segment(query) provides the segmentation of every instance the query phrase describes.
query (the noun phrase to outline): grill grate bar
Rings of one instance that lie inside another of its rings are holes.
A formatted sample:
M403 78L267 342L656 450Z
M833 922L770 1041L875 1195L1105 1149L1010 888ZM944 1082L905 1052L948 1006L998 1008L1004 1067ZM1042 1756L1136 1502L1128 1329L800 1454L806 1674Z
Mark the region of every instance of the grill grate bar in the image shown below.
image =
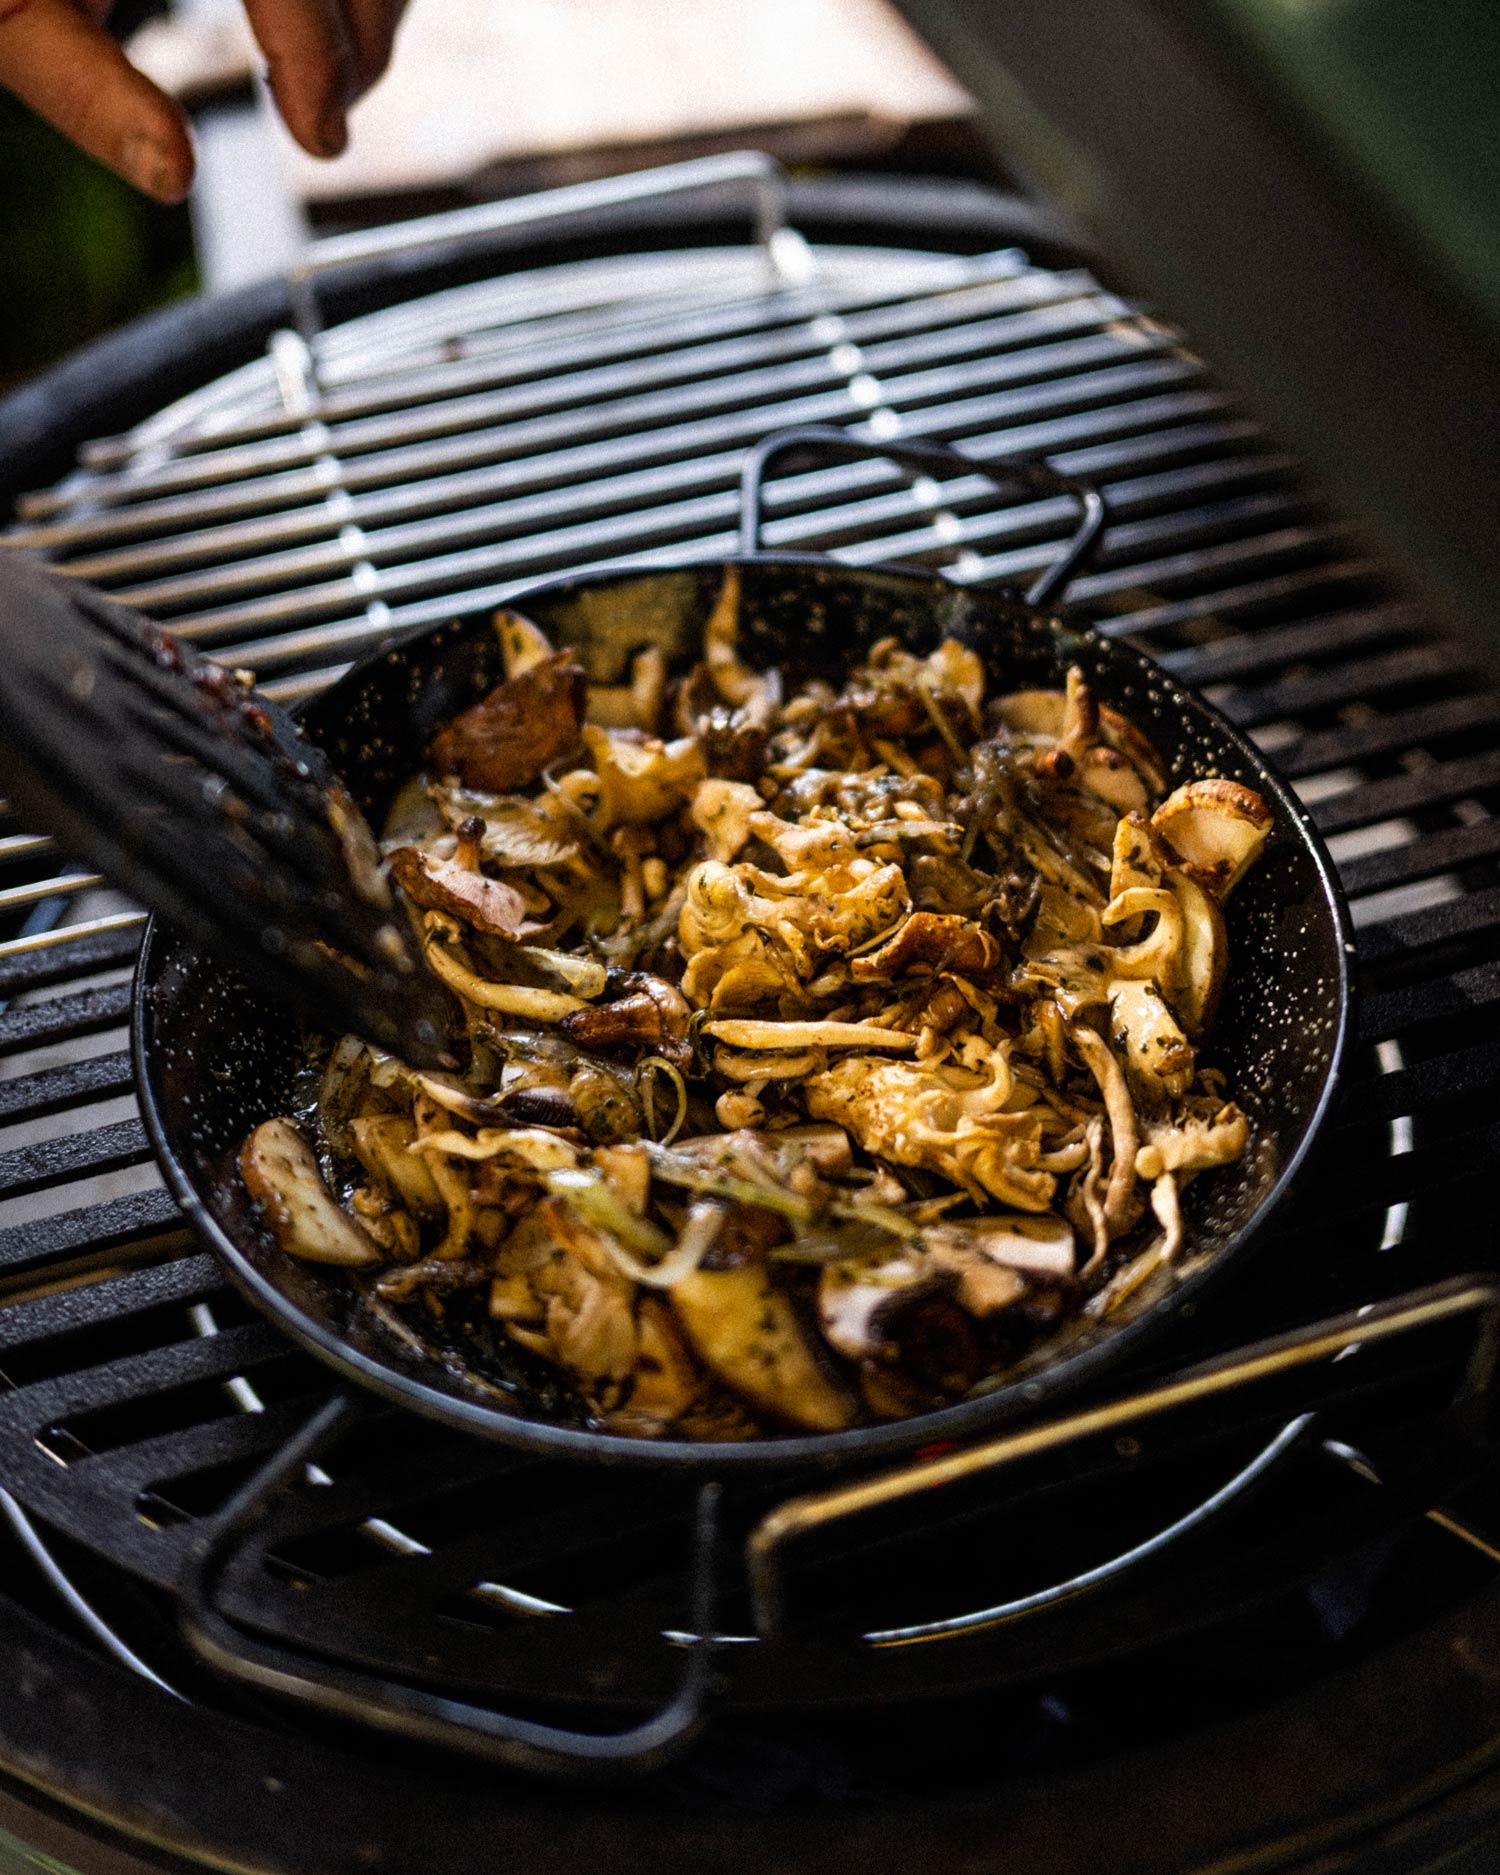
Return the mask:
M1354 788L1312 806L1312 816L1325 834L1339 832L1465 798L1471 794L1500 785L1500 751L1488 751L1482 754L1449 762L1435 762L1409 773Z
M1442 831L1425 830L1411 845L1353 858L1343 863L1338 870L1346 890L1351 896L1438 876L1459 867L1500 857L1500 817Z
M0 1279L8 1287L43 1276L54 1280L81 1261L92 1264L130 1254L141 1254L144 1248L160 1249L164 1255L179 1250L190 1242L187 1226L174 1199L164 1189L158 1188L106 1200L0 1231ZM118 1277L111 1277L83 1306L112 1310ZM7 1321L16 1303L7 1303L0 1316Z
M212 1257L202 1254L118 1274L109 1284L110 1317L121 1325L136 1316L158 1311L166 1304L201 1300L223 1290L223 1274ZM93 1324L97 1312L89 1292L71 1289L9 1303L0 1313L0 1355L23 1348L40 1349Z
M73 873L59 875L28 884L0 889L0 916L37 905L49 899L75 897L87 891L97 889L106 883L102 875Z
M0 1082L0 1122L26 1117L38 1117L63 1111L70 1107L133 1091L132 1065L127 1051L93 1057Z
M394 609L390 619L350 619L233 644L232 657L263 673L305 658L355 652L379 642L407 615ZM808 519L771 524L766 530L768 546L801 548L838 534L852 534L886 519L903 520L924 506L914 493L903 487L897 493L837 509L822 509ZM1198 465L1112 486L1114 512L1121 514L1191 490L1203 491L1267 472L1264 460L1232 457L1226 462ZM560 533L487 549L478 567L466 555L459 564L461 572L511 570L518 574L532 559L540 567L571 551ZM985 537L1050 533L1066 520L1066 503L1026 503L968 528L986 525ZM734 522L737 498L727 493L657 511L663 533L696 521ZM644 516L629 516L567 532L575 538L580 552L596 555L612 538L635 542L648 531ZM929 552L938 544L925 513L919 532L880 544L881 554L892 554L912 539ZM706 555L731 538L727 532L676 544L684 555ZM418 577L438 577L455 563L430 560L420 563ZM959 503L957 482L941 492L941 503L951 513ZM377 588L388 601L396 596L401 570ZM201 627L202 619L177 627L187 636ZM475 600L450 597L447 604L467 609ZM967 499L978 499L978 483ZM366 542L373 556L376 542Z
M123 984L0 1011L0 1054L12 1053L83 1036L116 1026L129 1015L130 989Z
M147 1161L152 1154L143 1128L138 1120L125 1120L89 1131L43 1141L0 1155L0 1196L13 1197L41 1191L75 1178L123 1169Z
M1381 716L1361 707L1358 720L1328 730L1311 732L1276 752L1277 764L1294 777L1340 766L1367 756L1385 755L1412 747L1425 747L1450 736L1462 736L1492 727L1500 707L1500 697L1495 692L1481 689Z
M1361 1040L1368 1042L1406 1036L1433 1023L1459 1018L1468 1023L1480 1012L1500 1007L1500 960L1461 970L1435 983L1427 982L1366 994L1357 1011Z
M1375 973L1420 966L1421 953L1489 933L1493 938L1500 930L1500 886L1409 912L1378 925L1361 929L1356 935L1356 948L1361 967Z
M1429 641L1384 656L1346 663L1328 671L1291 677L1262 689L1238 693L1225 707L1226 714L1243 727L1291 716L1304 715L1372 699L1378 696L1443 679L1466 676L1471 669L1471 658L1464 648L1450 643Z
M530 416L522 415L523 394L498 393L451 412L425 412L404 421L376 417L336 428L309 422L294 438L172 459L126 475L94 477L89 485L89 499L106 504L190 493L199 489L273 482L314 472L322 458L338 457L348 470L358 464L403 464L419 472L426 465L467 460L473 451L509 457L531 448L558 448L673 421L690 412L703 416L776 404L834 387L851 374L836 351L810 342L812 356L696 378L661 389L630 390L611 399L587 400ZM1131 353L1167 352L1167 335L1131 341L1106 332L1078 340L997 353L978 367L967 361L910 369L893 382L912 400L933 399L976 386L1042 376L1055 369L1080 369ZM889 354L886 369L897 369L895 354ZM865 368L856 355L851 368Z
M862 345L908 333L937 346L944 331L1001 315L1041 332L1074 321L1100 324L1129 317L1127 307L1081 271L1044 275L1012 275L936 295L869 306L860 295L793 290L750 308L741 300L707 317L634 322L622 331L558 339L535 338L508 352L356 378L312 401L307 415L328 425L413 406L430 407L515 384L545 396L566 385L574 396L593 395L611 383L639 384L655 370L701 374L735 369L744 363L850 342ZM286 435L300 419L278 414L214 426L173 439L168 446L175 457L220 448L227 443ZM91 470L119 467L135 454L129 436L89 445L80 458Z
M129 964L133 960L144 923L144 914L125 914L50 933L46 942L26 938L0 943L0 1000L25 991L38 990L87 973Z
M1423 628L1409 605L1394 602L1340 613L1324 613L1316 619L1163 653L1158 661L1182 682L1198 687L1250 677L1267 667L1317 658L1342 657L1348 652L1394 639L1413 637Z
M0 836L0 861L13 861L43 857L55 851L55 842L48 836L24 834Z
M90 494L106 502L244 478L298 465L324 453L351 454L465 428L476 422L510 422L539 409L596 404L622 392L636 410L653 408L652 387L673 385L690 398L715 398L714 386L737 389L748 401L779 385L829 374L829 354L839 343L871 347L884 361L900 356L903 346L918 357L947 350L1004 349L1056 331L1108 324L1125 314L1122 302L1086 289L1083 276L1046 294L1001 294L1015 309L975 319L948 301L951 321L930 320L920 328L902 316L888 337L885 317L837 318L811 305L783 324L772 315L737 336L707 343L634 349L617 362L586 362L571 370L539 371L522 358L506 373L510 386L460 392L450 386L381 414L343 417L318 404L286 421L263 440L225 443L223 436L200 436L198 449L173 451L118 474L93 475ZM387 384L380 402L390 406L395 385Z

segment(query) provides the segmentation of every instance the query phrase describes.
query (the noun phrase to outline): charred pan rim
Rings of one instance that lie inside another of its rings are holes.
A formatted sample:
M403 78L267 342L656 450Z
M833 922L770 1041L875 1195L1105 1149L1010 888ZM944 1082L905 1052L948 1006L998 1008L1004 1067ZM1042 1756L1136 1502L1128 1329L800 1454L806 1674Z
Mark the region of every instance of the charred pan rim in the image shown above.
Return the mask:
M1311 859L1320 887L1319 904L1332 921L1337 977L1329 1049L1318 1096L1300 1138L1256 1210L1225 1246L1147 1309L1117 1329L977 1398L898 1421L835 1433L767 1437L742 1443L640 1440L537 1421L450 1393L370 1356L297 1306L254 1266L219 1222L176 1152L155 1073L153 992L180 940L154 916L144 934L132 988L131 1054L144 1125L169 1190L237 1288L301 1347L362 1388L459 1431L541 1455L600 1464L718 1472L836 1470L982 1434L1079 1389L1190 1305L1262 1232L1308 1162L1337 1092L1352 1023L1351 926L1335 867L1305 809L1257 749L1214 708L1175 682L1152 658L1126 642L1099 640L1111 660L1123 663L1247 764ZM624 576L751 566L795 575L839 565L825 554L765 553L650 566L604 567L534 583L506 601L522 610L539 595L588 590ZM894 562L837 569L856 581L863 575L910 585L936 602L953 596L954 584L927 569ZM450 626L423 626L360 660L318 700L354 685L368 670ZM1087 627L1032 610L1033 624L1090 637ZM990 587L992 595L1026 611L1021 601Z

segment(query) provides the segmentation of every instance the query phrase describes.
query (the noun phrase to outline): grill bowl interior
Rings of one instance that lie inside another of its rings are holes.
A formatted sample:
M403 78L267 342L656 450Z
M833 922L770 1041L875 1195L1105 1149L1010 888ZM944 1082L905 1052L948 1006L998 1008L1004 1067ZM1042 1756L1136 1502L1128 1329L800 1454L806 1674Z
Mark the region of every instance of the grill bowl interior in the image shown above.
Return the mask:
M1035 612L1007 592L956 586L927 572L890 567L856 571L817 556L756 556L741 561L741 648L749 663L782 662L790 679L839 672L858 652L891 633L920 654L949 634L972 643L986 659L992 689L1061 684L1068 665L1079 663L1099 695L1152 736L1174 780L1218 774L1259 789L1277 815L1272 842L1228 906L1232 966L1210 1056L1253 1121L1252 1147L1240 1165L1192 1183L1185 1201L1191 1258L1175 1280L1143 1291L1106 1323L1072 1331L986 1395L913 1419L839 1434L766 1439L738 1446L638 1441L586 1431L502 1349L488 1389L442 1358L416 1358L354 1310L346 1279L285 1257L252 1215L234 1163L242 1139L260 1120L291 1109L306 1042L295 1018L162 926L150 929L137 973L133 1041L145 1120L169 1184L236 1283L300 1343L355 1380L438 1419L508 1443L600 1461L701 1466L834 1467L1011 1419L1086 1378L1171 1322L1171 1316L1248 1247L1301 1166L1331 1099L1347 1033L1349 994L1346 918L1328 859L1300 806L1244 739L1137 650ZM504 676L498 640L487 614L458 619L368 659L308 705L302 719L376 826L438 727ZM720 562L663 571L632 569L552 582L514 601L558 643L574 647L593 681L619 681L634 650L656 641L676 660L693 656L725 573Z

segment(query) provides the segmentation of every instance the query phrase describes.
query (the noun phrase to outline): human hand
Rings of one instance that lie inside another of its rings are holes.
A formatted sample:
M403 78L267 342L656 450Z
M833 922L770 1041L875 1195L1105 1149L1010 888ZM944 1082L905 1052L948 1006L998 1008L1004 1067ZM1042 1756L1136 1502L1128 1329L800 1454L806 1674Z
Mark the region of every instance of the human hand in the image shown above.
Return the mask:
M88 153L149 195L168 203L182 200L191 184L194 162L190 125L180 105L133 67L104 27L114 0L0 0L0 84ZM347 144L346 111L384 72L405 0L244 0L248 20L267 62L269 81L281 115L298 143L312 154L331 158Z

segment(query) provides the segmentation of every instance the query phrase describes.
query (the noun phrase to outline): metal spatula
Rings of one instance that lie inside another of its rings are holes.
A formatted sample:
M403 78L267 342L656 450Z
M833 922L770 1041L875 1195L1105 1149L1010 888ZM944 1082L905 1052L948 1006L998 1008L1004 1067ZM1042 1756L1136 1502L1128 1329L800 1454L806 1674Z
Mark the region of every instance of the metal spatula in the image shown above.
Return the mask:
M421 963L415 936L380 875L370 830L320 752L299 735L290 717L241 680L180 645L140 614L22 554L0 552L0 776L25 817L154 911L230 957L258 985L299 1007L325 1030L353 1030L418 1066L443 1066L450 1001Z

